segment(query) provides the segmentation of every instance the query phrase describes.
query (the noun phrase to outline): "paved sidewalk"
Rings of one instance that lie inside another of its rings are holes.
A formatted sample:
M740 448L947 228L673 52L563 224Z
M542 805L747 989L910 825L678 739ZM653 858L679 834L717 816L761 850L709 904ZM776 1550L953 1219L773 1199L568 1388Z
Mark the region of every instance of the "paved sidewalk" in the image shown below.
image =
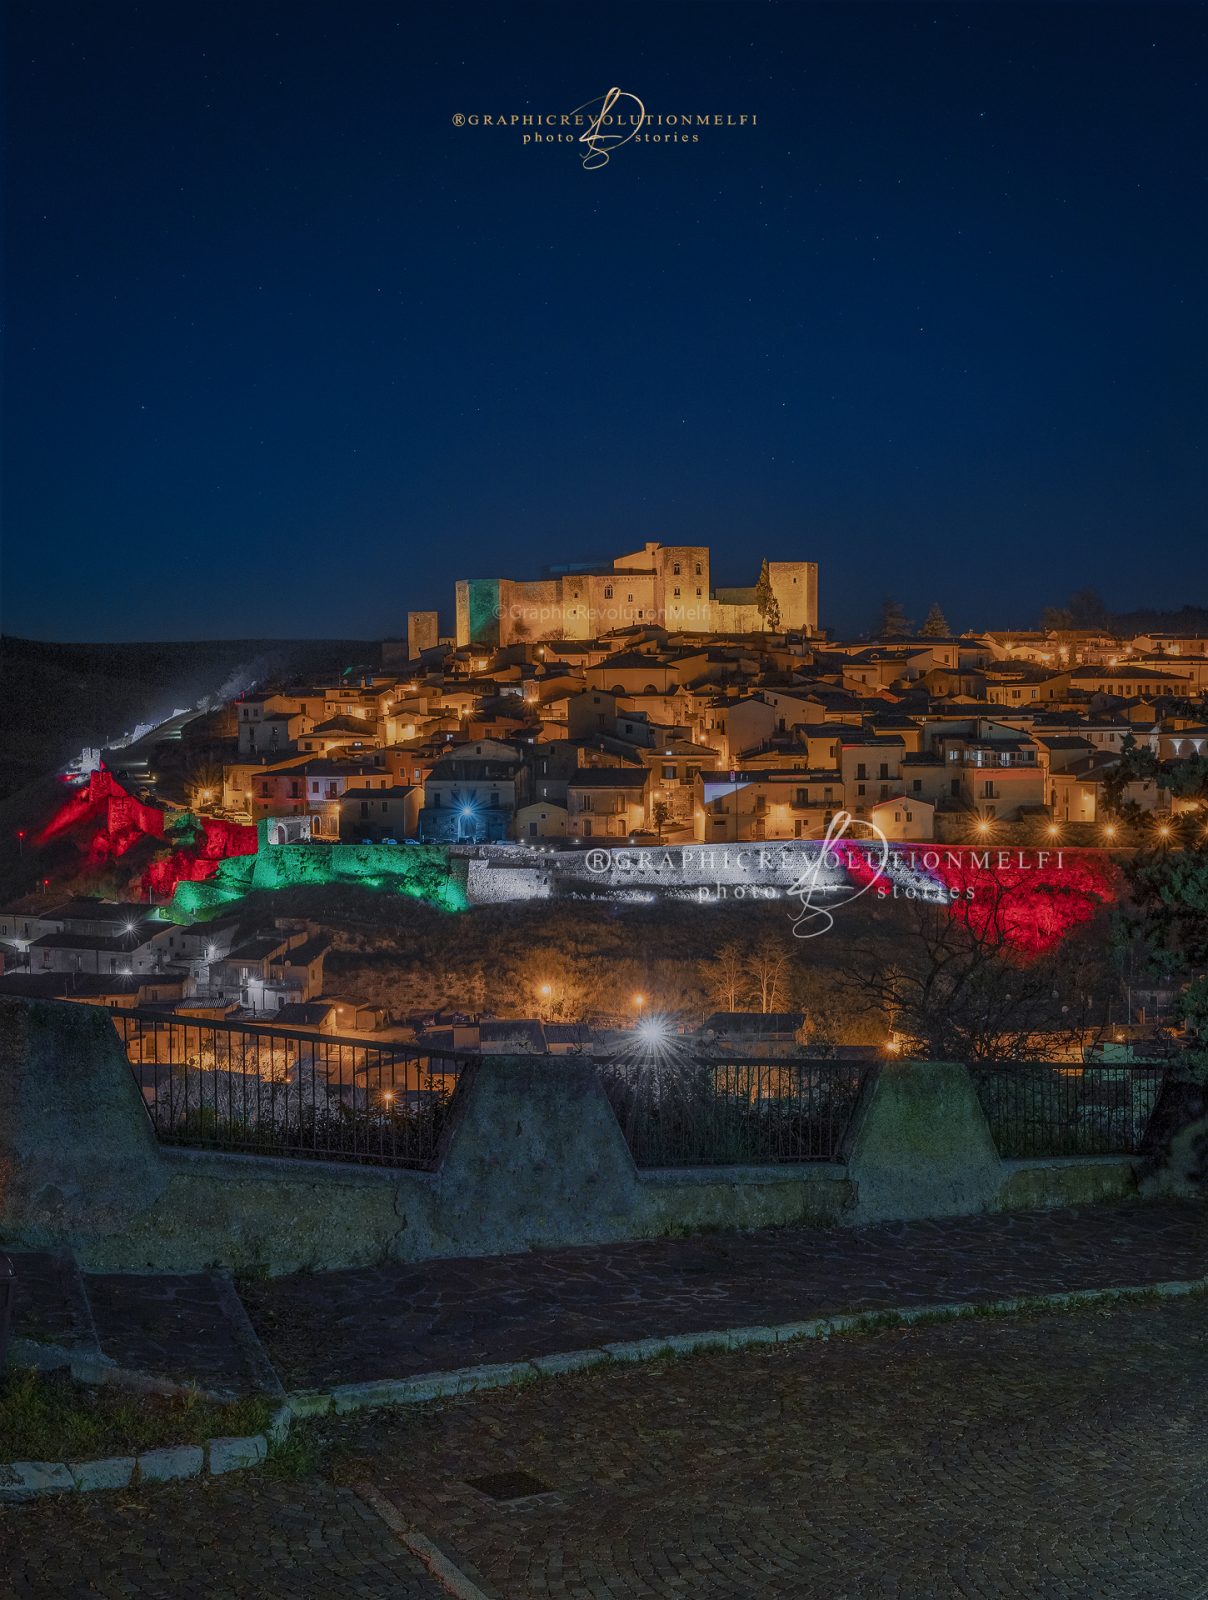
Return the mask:
M26 1600L433 1600L443 1593L372 1509L382 1500L492 1600L1204 1600L1208 1593L1208 1296L903 1328L857 1337L711 1353L665 1363L600 1367L562 1379L308 1425L323 1451L317 1474L286 1484L255 1473L150 1491L63 1499L0 1510L0 1594ZM544 1494L501 1500L479 1486L484 1476L527 1474Z
M234 1283L220 1274L80 1274L64 1256L19 1253L14 1335L113 1360L121 1366L219 1391L319 1388L514 1361L634 1340L794 1322L852 1312L1028 1297L1071 1290L1131 1287L1208 1276L1208 1203L1172 1201L1105 1205L1078 1210L1011 1213L853 1229L782 1228L317 1273Z
M243 1283L239 1288L253 1323L287 1390L307 1389L518 1360L648 1337L782 1323L851 1311L1031 1296L1075 1289L1137 1286L1208 1276L1208 1204L1172 1200L897 1224L861 1230L786 1228L339 1271Z

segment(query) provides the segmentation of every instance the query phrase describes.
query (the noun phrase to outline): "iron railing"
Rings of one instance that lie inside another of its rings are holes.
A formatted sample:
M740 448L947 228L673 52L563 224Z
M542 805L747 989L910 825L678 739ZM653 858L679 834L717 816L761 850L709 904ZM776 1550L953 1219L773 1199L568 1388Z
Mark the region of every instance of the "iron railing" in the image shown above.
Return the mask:
M1006 1158L1123 1154L1138 1153L1166 1077L1166 1066L1154 1064L1073 1065L1023 1062L974 1064L971 1069L979 1098L1000 1155Z
M667 1061L616 1058L596 1063L604 1088L638 1167L703 1166L837 1161L842 1158L844 1139L871 1063L802 1058L746 1060L713 1060L694 1057Z
M165 1142L270 1155L347 1161L399 1167L434 1168L452 1100L463 1067L477 1058L463 1053L430 1053L418 1047L328 1036L301 1030L128 1010L111 1014L158 1137Z

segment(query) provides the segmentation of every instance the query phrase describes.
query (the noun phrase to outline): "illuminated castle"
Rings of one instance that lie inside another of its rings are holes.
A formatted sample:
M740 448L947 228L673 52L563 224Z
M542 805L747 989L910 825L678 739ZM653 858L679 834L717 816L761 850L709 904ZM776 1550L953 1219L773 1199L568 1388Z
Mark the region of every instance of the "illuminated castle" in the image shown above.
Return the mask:
M500 646L544 639L590 639L623 628L653 625L673 632L723 634L765 631L770 623L758 606L755 588L711 590L709 548L648 542L639 551L616 558L609 566L569 565L550 568L545 578L533 581L493 578L459 580L456 585L456 644ZM817 632L817 562L768 562L769 581L776 608L776 631Z

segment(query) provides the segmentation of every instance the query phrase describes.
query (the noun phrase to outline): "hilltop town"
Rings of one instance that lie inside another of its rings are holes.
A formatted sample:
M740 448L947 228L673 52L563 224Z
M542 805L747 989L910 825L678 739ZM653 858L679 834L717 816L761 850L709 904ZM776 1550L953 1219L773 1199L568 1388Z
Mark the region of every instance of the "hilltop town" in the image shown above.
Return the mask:
M832 639L819 628L816 563L763 561L751 589L711 589L707 548L650 544L603 567L565 567L538 581L464 580L455 587L456 634L442 637L437 612L410 612L405 636L384 641L376 658L320 681L269 681L207 710L183 713L120 749L86 751L65 775L70 799L23 837L24 890L0 912L6 988L116 1004L182 1006L346 1033L386 1026L392 1010L389 984L357 980L335 990L323 968L339 916L317 892L325 883L391 892L452 909L564 897L648 901L665 892L728 900L788 893L798 864L761 855L762 881L754 884L743 845L808 846L836 829L912 847L911 866L941 866L939 849L970 849L981 868L1006 849L1094 851L1100 855L1202 842L1208 813L1208 637L1073 626L1068 618L1033 631L952 634L937 605L917 631L890 603L873 639ZM270 915L289 886L310 886L305 917ZM542 983L529 1010L579 1018L575 1006L541 1006ZM466 995L449 993L444 1010L470 1009Z
M951 636L937 606L918 634L900 617L873 640L830 640L819 631L817 564L770 561L749 590L709 590L709 550L649 544L605 568L577 568L538 583L470 579L456 585L456 637L440 638L436 612L411 612L405 640L386 641L380 667L324 685L266 685L181 737L205 748L214 766L208 781L173 798L242 821L294 817L318 839L450 843L807 839L822 837L838 811L874 823L891 839L953 841L1059 831L1072 843L1115 843L1170 824L1199 806L1208 741L1208 638L1143 633L1126 640L1086 627Z

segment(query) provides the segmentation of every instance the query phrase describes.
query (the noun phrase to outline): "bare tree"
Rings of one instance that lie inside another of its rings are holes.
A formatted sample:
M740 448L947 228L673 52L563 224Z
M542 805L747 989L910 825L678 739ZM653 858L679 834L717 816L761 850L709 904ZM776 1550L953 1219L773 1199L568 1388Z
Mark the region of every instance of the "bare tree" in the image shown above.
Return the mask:
M732 940L718 946L714 958L702 964L702 978L706 988L720 1010L734 1012L741 1009L741 1003L749 997L751 989L747 952L739 942Z
M758 1010L767 1014L780 1010L786 998L789 957L790 952L784 940L770 935L760 940L749 953L745 965Z
M898 1033L909 1051L933 1060L1054 1059L1078 1053L1088 1031L1103 1025L1110 990L1101 928L1084 924L1042 955L1030 956L1020 949L1013 898L1025 892L1020 886L997 883L987 875L975 916L959 914L947 905L921 902L911 907L912 926L895 963L886 964L883 952L857 947L841 983L878 1011L887 1032Z

